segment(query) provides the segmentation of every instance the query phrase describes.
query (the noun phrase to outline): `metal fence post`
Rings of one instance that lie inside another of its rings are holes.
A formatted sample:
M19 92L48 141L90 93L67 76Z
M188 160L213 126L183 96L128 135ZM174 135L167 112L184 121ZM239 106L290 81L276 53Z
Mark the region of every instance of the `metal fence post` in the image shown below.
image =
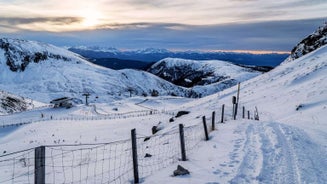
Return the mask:
M184 128L183 124L179 124L179 131L180 137L181 153L181 158L182 156L181 160L184 161L186 161L186 157L185 144L184 135L184 131L183 127Z
M205 135L205 140L208 141L209 139L207 127L206 123L206 119L204 115L202 118L203 119L203 123Z
M212 131L216 130L215 129L215 111L213 111L212 114Z
M246 111L248 112L248 119L250 119L250 111Z
M224 123L224 110L225 104L223 104L222 107L221 122L222 123Z
M45 148L44 146L40 146L35 148L35 160L34 177L34 183L37 184L44 184L45 182Z
M134 179L134 183L139 183L139 177L138 168L137 151L136 134L136 129L132 129L131 132L132 148L133 164Z

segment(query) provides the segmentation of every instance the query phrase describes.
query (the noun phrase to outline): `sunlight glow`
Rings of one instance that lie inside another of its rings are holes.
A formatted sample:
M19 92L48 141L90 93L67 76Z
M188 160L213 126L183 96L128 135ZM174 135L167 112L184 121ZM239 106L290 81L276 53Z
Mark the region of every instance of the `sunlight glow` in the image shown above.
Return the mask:
M81 16L83 19L82 23L81 21L82 26L86 27L87 28L91 28L97 26L99 23L100 25L101 14L98 12L94 10L85 10L87 11L83 11L81 12Z

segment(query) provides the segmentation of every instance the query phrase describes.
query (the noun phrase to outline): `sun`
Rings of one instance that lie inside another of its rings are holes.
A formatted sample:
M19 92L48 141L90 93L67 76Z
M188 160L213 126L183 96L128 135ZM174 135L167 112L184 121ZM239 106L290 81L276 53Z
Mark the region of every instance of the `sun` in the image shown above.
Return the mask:
M100 23L101 16L99 12L92 10L86 10L88 11L83 11L82 14L82 19L83 17L82 23L81 21L82 26L90 28L94 27Z

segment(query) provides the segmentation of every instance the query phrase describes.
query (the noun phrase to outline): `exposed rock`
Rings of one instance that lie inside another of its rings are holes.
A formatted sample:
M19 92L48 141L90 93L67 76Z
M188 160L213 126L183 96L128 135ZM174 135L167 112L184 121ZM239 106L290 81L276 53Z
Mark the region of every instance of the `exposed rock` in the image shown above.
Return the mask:
M31 102L27 102L24 98L13 95L2 91L0 91L0 114L5 114L24 111L28 109L31 105L32 106Z
M28 48L23 48L13 43L28 43L28 41L23 40L3 38L1 38L0 41L0 48L4 50L4 55L6 59L6 63L9 67L11 71L17 72L20 71L24 71L27 66L32 62L37 63L48 59L49 58L53 59L58 60L70 61L70 59L64 56L62 56L58 54L49 53L48 51L33 51L32 49L28 50Z
M186 169L183 167L179 165L177 166L177 170L174 171L174 176L187 175L191 173Z
M292 49L291 54L286 60L287 61L291 61L307 54L327 44L327 21L323 26L319 27L316 31L311 34L304 39Z
M190 113L189 111L179 111L175 117L177 118Z

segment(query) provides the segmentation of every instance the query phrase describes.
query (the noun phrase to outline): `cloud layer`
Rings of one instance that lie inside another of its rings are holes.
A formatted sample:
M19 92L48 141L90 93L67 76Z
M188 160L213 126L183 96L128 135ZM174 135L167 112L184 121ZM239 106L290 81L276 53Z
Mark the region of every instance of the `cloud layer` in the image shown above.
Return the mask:
M14 0L10 1L0 0L0 34L5 36L36 40L53 43L57 45L95 45L112 46L122 48L133 48L160 47L174 49L232 49L255 50L288 50L305 35L310 33L320 25L327 20L326 14L327 0L277 0L273 1L259 0L208 0L204 1L194 0L176 0L172 1L162 0L122 0L118 1L114 0L85 1L73 0L68 1L46 0Z

